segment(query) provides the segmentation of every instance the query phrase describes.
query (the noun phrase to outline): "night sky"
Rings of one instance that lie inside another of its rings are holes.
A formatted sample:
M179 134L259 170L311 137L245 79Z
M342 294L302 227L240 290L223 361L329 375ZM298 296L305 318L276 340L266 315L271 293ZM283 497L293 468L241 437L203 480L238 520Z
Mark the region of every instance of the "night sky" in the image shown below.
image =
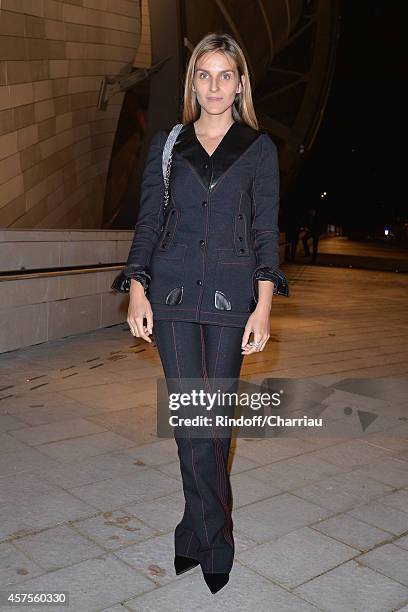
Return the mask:
M406 79L406 56L404 39L408 22L402 17L404 2L391 3L378 0L342 0L341 5L341 24L335 71L325 115L312 149L306 158L292 194L299 201L299 193L306 204L322 205L321 192L327 191L328 197L324 204L328 222L371 230L393 222L399 214L408 219L408 209L404 177L408 174L402 163L406 158L403 131L403 86Z

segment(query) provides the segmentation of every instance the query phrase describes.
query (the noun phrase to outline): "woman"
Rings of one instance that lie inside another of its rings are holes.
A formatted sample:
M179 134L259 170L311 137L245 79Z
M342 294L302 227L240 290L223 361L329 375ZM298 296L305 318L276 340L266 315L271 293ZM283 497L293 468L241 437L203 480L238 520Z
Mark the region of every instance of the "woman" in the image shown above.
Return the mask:
M132 334L149 342L153 329L166 380L179 381L181 390L186 379L202 379L209 390L215 378L228 378L238 382L243 356L263 349L270 336L270 312L273 293L288 296L287 279L279 268L279 174L277 148L267 133L259 130L253 106L248 69L242 50L230 35L211 33L200 41L193 52L187 68L184 94L183 127L173 148L170 182L170 200L164 215L162 206L164 187L162 172L162 153L168 132L162 129L152 138L142 182L141 204L133 241L124 272L131 280L128 321ZM175 434L185 497L185 513L175 532L175 570L180 574L200 564L206 584L214 594L228 582L234 555L231 513L231 493L227 465L231 436L220 438L215 434L209 438L194 438Z

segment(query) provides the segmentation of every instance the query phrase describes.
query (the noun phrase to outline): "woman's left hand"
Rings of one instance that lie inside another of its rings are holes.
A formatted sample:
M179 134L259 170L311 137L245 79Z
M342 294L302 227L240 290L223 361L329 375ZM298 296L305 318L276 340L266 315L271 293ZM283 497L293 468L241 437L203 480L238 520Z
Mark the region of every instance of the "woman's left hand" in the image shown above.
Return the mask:
M241 354L246 355L261 351L263 350L270 336L270 308L264 309L259 303L258 306L248 319L243 336L241 346L242 349ZM253 340L254 344L249 343L249 338L252 331L253 335Z

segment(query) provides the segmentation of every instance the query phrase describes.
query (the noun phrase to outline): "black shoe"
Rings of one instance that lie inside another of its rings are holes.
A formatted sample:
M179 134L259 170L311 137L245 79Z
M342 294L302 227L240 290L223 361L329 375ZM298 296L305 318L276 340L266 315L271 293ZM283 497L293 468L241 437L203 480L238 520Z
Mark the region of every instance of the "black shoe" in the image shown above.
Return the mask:
M175 571L177 575L179 575L199 565L199 561L192 558L178 555L175 555L174 561Z
M229 573L209 573L203 572L204 579L211 592L215 593L225 586L229 580Z

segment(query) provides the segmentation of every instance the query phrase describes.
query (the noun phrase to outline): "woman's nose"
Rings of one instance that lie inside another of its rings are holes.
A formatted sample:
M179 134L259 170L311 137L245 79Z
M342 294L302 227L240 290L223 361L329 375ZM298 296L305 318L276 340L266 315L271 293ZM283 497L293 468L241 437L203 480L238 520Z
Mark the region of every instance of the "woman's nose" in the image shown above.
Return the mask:
M215 79L211 79L210 84L210 90L211 92L215 92L219 89L217 80Z

